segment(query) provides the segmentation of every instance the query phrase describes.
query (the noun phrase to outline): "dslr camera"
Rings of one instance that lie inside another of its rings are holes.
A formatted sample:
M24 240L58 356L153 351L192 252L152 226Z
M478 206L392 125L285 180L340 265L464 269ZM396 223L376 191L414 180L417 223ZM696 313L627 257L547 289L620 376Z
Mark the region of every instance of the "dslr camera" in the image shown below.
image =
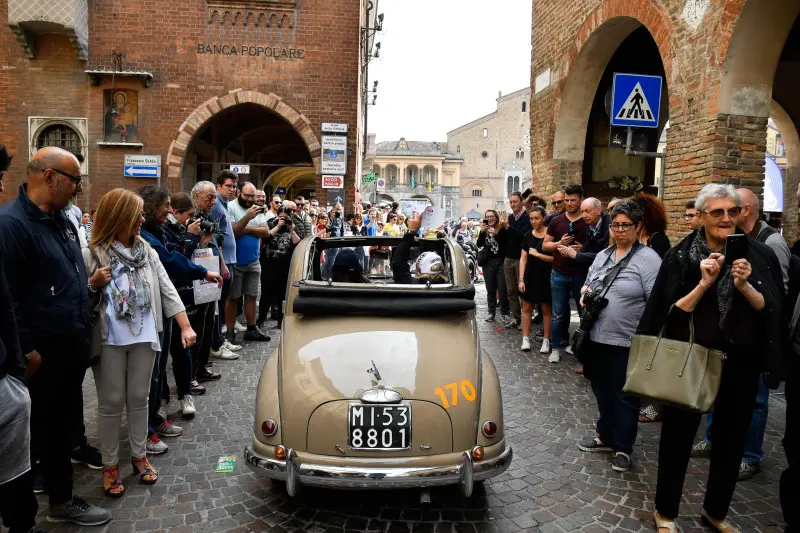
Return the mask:
M573 334L571 341L571 347L576 356L581 364L585 363L583 356L583 349L586 343L589 339L589 334L592 328L602 311L609 303L608 299L594 292L588 291L583 296L584 307L580 311L580 323L579 327Z
M219 227L217 223L209 219L206 214L199 214L199 215L189 220L189 224L199 221L201 230L206 233L215 234L219 231Z

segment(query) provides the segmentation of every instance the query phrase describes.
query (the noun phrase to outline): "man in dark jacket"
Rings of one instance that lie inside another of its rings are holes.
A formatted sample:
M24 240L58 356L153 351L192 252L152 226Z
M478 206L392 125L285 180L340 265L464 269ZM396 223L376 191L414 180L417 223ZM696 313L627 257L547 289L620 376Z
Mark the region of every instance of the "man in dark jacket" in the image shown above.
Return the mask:
M415 263L416 279L412 276L409 262L411 249L421 225L422 218L418 215L407 220L408 229L401 242L395 249L392 258L391 267L395 284L436 283L447 283L447 278L444 268L444 264L440 256L434 252L428 251L421 254Z
M4 262L18 328L21 350L26 360L26 371L31 376L29 388L32 400L32 448L40 451L45 474L45 488L49 497L48 518L52 521L64 521L82 525L98 525L110 521L110 513L72 495L71 434L73 421L82 417L81 386L89 360L91 323L88 300L88 291L95 291L110 280L108 269L100 269L88 280L76 234L62 212L81 181L80 164L74 155L60 148L48 147L35 153L27 167L27 183L21 186L18 197L0 208L0 236L4 249Z
M505 323L506 327L520 328L521 322L521 306L518 289L521 274L519 268L522 240L525 234L531 231L531 224L528 212L524 210L521 192L514 192L508 197L512 213L505 216L506 227L502 232L504 242L502 247L505 253L504 266L504 274L510 309L510 319Z
M581 215L588 228L586 241L579 251L575 248L569 246L559 245L558 250L560 255L574 260L579 264L590 266L599 252L609 247L609 233L610 217L602 212L602 204L599 199L590 197L581 202Z

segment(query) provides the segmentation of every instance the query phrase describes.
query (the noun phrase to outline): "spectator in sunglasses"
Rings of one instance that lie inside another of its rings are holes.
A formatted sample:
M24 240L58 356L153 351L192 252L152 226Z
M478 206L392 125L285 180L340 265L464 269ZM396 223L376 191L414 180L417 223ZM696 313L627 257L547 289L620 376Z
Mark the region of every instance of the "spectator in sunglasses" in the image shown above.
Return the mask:
M545 222L547 224L556 216L565 212L566 211L565 192L563 191L558 191L552 195L551 202L551 208L550 213L547 217Z

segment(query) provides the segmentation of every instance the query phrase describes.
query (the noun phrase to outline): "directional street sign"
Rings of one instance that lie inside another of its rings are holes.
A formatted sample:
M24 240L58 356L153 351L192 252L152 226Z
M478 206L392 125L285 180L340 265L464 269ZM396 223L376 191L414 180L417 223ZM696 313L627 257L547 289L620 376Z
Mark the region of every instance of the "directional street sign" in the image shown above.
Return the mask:
M661 96L662 78L658 76L618 73L614 73L614 78L612 91L611 126L628 126L650 128L657 128L659 124L659 113Z
M161 155L130 154L125 154L124 163L124 177L161 178Z
M344 204L345 193L343 188L337 188L335 189L327 189L327 202L328 206L333 206L336 202Z
M322 175L322 188L329 189L342 189L344 186L344 176L332 175Z

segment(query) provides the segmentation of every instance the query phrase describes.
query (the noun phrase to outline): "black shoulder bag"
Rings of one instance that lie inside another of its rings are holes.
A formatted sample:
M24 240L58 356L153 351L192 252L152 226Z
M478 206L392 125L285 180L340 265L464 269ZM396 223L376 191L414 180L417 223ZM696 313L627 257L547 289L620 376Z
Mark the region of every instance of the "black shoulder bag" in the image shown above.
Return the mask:
M636 241L628 255L619 262L606 274L598 291L587 291L583 296L584 306L579 310L580 318L579 328L574 332L571 341L572 351L581 364L585 364L584 357L585 357L584 348L589 339L591 330L598 319L601 312L609 303L606 296L616 278L627 265L642 245L639 241Z

